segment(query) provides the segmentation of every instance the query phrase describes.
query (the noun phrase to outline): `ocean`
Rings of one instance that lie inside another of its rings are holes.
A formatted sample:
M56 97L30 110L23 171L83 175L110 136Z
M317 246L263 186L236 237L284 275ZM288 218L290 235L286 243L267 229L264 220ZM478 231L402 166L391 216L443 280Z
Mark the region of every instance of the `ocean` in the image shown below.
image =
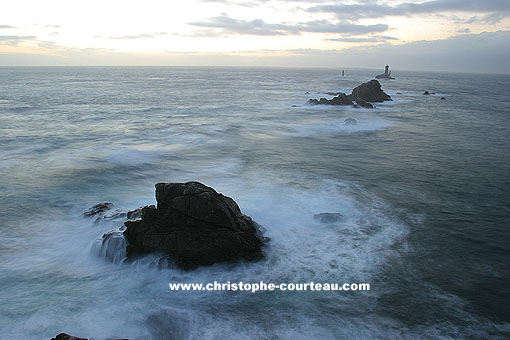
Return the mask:
M344 77L335 69L164 67L4 67L0 69L0 335L3 339L49 339L61 332L98 339L113 337L148 340L183 339L506 339L510 338L510 76L394 71L395 80L380 80L383 90L392 96L392 102L376 103L375 109L305 104L309 98L333 97L326 92L348 92L381 71L348 68ZM101 235L122 225L122 220L85 218L82 213L99 202L112 202L117 209L128 210L154 203L154 183L199 181L234 199L243 211L266 229L265 235L271 238L263 261L220 264L191 271L155 267L152 256L128 264L110 261L97 246ZM214 292L170 291L168 282L368 282L372 290L349 292L315 291ZM341 213L343 218L333 223L320 223L313 215L325 212ZM356 118L358 125L344 125L345 118Z

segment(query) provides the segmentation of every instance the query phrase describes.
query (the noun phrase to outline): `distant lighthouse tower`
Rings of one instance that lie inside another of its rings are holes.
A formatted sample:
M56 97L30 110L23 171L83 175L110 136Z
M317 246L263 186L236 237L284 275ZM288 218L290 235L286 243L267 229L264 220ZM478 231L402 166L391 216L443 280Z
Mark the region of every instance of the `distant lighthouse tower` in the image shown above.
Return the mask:
M385 68L385 70L383 74L380 74L375 77L377 79L394 79L396 78L391 77L391 71L389 69L389 65L386 65Z

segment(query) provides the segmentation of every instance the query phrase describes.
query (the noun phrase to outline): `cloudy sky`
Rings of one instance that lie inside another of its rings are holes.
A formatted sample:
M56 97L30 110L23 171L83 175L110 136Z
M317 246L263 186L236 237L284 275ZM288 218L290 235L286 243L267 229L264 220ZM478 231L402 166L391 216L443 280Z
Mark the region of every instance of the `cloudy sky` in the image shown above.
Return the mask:
M230 65L326 67L344 68L355 67L381 68L386 62L396 69L419 69L510 73L510 0L440 0L400 1L354 0L346 1L324 0L192 0L180 1L158 0L86 0L65 1L61 0L8 0L3 2L0 14L0 65Z

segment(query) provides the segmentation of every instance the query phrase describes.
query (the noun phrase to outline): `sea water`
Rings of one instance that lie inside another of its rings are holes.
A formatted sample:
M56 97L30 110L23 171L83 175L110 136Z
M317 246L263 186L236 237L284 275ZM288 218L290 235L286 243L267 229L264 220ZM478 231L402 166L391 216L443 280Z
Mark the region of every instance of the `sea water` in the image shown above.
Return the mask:
M170 68L148 67L64 68L0 68L0 333L2 338L49 339L62 331L79 337L149 339L500 339L510 336L509 269L510 183L510 76L406 72L394 72L395 80L381 80L382 88L394 99L370 109L305 104L309 98L333 97L326 92L346 92L377 75L377 70L348 70L343 78L339 70L266 68ZM213 265L188 272L154 265L154 257L125 264L122 240L103 245L101 235L122 226L122 219L87 219L81 214L97 202L112 202L121 212L154 202L154 183L183 181L199 181L236 200L242 210L265 228L265 235L271 238L263 261ZM214 282L370 282L369 292L281 291L251 293L226 291L205 292L169 291L168 282ZM343 217L332 223L321 223L312 216L325 212L340 213ZM358 125L344 125L345 118L356 118Z

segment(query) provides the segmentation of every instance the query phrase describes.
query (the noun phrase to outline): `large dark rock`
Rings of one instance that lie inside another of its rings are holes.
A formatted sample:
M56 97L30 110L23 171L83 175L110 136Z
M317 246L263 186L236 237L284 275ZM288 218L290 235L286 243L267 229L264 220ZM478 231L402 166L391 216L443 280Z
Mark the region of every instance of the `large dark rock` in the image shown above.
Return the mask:
M352 102L345 93L340 93L339 95L331 99L330 101L332 105L352 105Z
M391 97L387 94L381 89L381 85L378 81L374 79L360 85L354 88L352 92L348 97L352 100L362 99L367 102L382 102L391 100Z
M136 219L141 218L142 214L142 212L145 207L140 207L133 210L128 211L127 214L127 218L130 219ZM154 207L152 204L151 207Z
M53 340L89 340L86 338L80 338L69 335L65 333L61 333L56 336L57 337L50 339Z
M356 103L360 106L364 108L370 108L370 109L374 108L372 104L370 103L369 103L361 98L357 98L356 101Z
M191 269L204 265L211 265L215 263L239 259L254 260L262 258L262 248L264 239L258 226L250 217L242 214L238 206L233 199L218 193L212 188L198 182L186 183L156 183L156 193L157 207L151 206L142 207L141 219L126 221L124 235L128 240L127 253L128 257L138 254L154 252L162 252L171 256L175 259L178 266L184 269Z
M309 99L308 104L316 105L320 104L331 105L352 105L355 100L359 106L368 108L370 104L366 102L375 102L392 101L391 97L387 94L381 89L381 84L376 80L372 80L362 84L354 88L350 96L340 92L337 96L329 100L325 98L318 99ZM366 104L361 105L358 101Z

